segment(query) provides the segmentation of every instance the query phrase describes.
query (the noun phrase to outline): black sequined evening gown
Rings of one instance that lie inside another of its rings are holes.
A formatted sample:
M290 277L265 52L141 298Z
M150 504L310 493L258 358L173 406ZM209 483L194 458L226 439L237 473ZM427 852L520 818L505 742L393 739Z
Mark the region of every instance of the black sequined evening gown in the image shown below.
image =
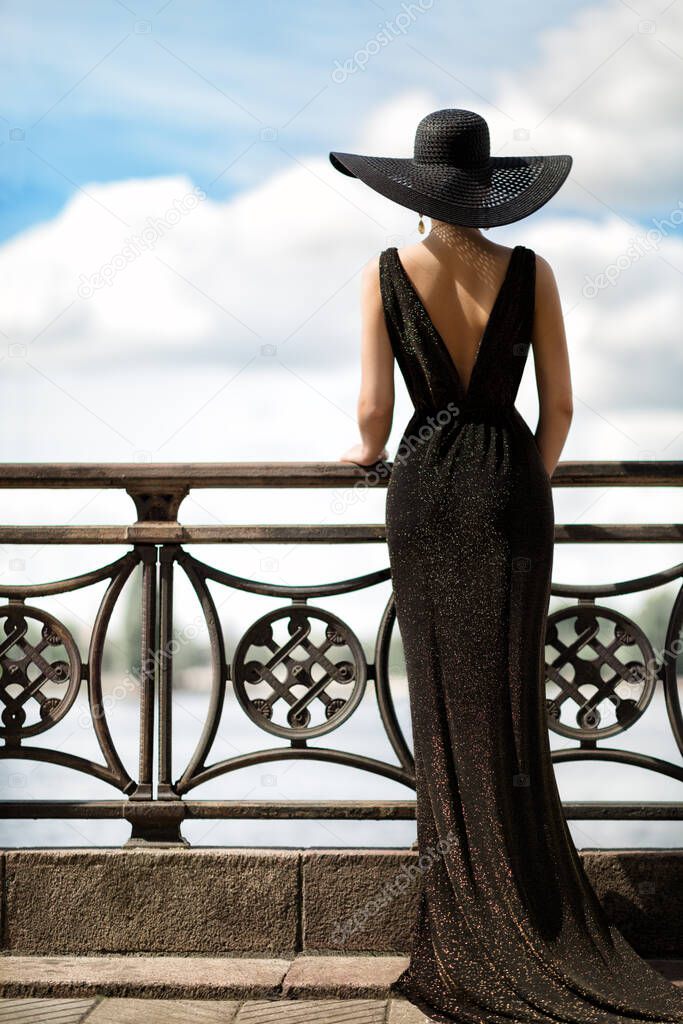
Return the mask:
M554 513L551 484L533 434L514 404L531 341L535 299L535 253L516 245L481 342L467 391L395 248L380 254L381 294L393 351L415 408L394 460L387 496L386 523L398 623L403 643L410 697L416 776L421 895L409 965L391 988L438 1023L491 1024L683 1022L683 994L644 961L607 918L587 878L567 828L551 762L543 692L544 642L553 557Z

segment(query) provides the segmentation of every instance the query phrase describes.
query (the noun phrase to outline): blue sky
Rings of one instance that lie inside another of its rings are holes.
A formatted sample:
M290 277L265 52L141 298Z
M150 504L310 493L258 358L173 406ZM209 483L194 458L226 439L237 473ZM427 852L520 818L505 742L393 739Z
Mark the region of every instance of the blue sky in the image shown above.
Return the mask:
M0 239L54 216L81 185L185 173L214 198L225 198L291 164L293 158L351 146L360 112L402 90L426 90L469 99L473 106L492 97L498 74L529 66L538 56L540 34L581 9L577 3L464 5L432 0L420 11L412 4L413 15L404 32L395 21L410 6L393 0L223 3L215 2L98 0L56 3L15 1L2 3L0 138L1 196ZM362 50L383 30L392 39L341 84L332 80L333 69ZM261 134L268 127L277 129L276 139Z

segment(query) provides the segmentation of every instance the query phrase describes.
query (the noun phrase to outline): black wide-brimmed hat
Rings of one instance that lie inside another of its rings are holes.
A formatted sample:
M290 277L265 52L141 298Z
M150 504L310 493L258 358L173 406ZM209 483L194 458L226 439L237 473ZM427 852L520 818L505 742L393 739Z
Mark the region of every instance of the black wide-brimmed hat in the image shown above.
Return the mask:
M329 158L335 168L345 174L358 178L374 190L397 203L421 214L453 224L475 227L499 226L524 218L544 205L562 186L571 168L573 158L568 155L548 155L491 157L488 125L484 118L472 111L461 109L444 109L429 114L421 120L416 130L413 158L376 157L332 151Z

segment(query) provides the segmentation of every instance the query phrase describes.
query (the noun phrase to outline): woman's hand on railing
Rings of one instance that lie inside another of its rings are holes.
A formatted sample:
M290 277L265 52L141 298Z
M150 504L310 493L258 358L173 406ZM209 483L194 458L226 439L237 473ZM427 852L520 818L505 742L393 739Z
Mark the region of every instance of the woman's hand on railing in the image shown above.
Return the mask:
M341 456L339 461L357 464L363 467L374 465L380 461L384 461L388 459L388 452L385 447L379 454L375 454L361 443L358 443L350 448Z

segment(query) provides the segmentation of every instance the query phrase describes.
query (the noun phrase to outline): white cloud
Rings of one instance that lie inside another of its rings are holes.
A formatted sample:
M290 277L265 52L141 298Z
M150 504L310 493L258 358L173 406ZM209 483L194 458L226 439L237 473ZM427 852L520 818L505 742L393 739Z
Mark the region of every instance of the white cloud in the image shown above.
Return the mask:
M680 87L683 54L683 9L674 3L662 10L651 0L638 4L638 10L617 1L578 10L569 24L544 32L539 38L539 61L527 71L501 74L496 102L519 126L531 129L532 152L568 152L574 156L572 202L598 216L611 208L655 212L673 208L681 197L680 168L683 158L683 137L678 129L683 113L683 92ZM511 138L511 122L493 110L489 122L502 140ZM524 141L510 141L503 152L525 152Z
M165 226L176 205L193 198L192 183L183 177L86 186L57 217L15 238L0 249L1 306L0 325L8 340L59 352L61 359L110 359L134 353L139 359L198 350L239 365L258 352L261 344L286 344L290 359L323 365L343 359L343 345L355 322L353 278L389 230L382 224L391 205L374 194L352 194L325 160L319 158L298 165L224 204L204 198L192 211L176 215L177 225Z

